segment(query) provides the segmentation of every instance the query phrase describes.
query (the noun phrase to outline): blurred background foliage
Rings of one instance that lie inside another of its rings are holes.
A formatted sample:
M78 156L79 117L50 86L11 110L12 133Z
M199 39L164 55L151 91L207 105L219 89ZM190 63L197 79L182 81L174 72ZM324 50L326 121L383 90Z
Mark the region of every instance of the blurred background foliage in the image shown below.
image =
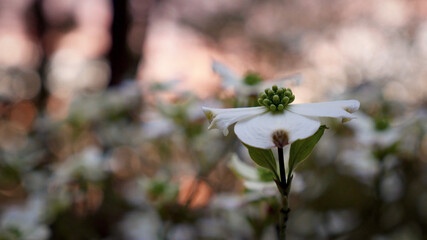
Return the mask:
M427 80L427 2L420 0L409 1L399 0L357 1L345 0L298 1L216 0L0 0L0 240L66 240L245 239L275 239L278 206L276 189L269 173L252 163L246 151L232 133L226 137L217 131L207 131L207 123L200 106L239 107L252 106L257 92L275 83L292 89L296 96L295 103L357 98L362 104L356 120L344 124L329 122L327 131L309 159L299 166L295 175L290 203L289 239L415 239L427 239L427 139L426 102Z

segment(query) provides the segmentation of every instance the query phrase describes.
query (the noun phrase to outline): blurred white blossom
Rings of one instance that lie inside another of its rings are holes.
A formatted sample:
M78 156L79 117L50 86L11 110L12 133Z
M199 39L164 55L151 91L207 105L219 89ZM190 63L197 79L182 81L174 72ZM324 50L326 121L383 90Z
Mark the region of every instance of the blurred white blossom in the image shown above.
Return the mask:
M18 235L18 239L27 240L44 240L49 238L50 232L48 226L43 223L43 219L46 209L45 202L43 198L36 196L31 196L24 205L19 206L19 205L12 206L6 209L0 216L0 238L4 233L4 236L8 236L8 231L12 231L16 237Z
M59 164L56 168L54 179L55 184L61 184L66 183L71 180L77 177L82 177L87 180L92 181L97 181L102 179L105 175L107 170L106 162L99 148L93 147L88 147L81 152L73 155L68 158L65 162Z

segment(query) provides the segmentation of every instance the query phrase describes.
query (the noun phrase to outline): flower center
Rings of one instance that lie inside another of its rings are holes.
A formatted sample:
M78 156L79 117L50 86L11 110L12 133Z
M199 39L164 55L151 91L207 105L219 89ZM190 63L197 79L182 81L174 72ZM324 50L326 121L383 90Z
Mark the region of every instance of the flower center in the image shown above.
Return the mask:
M270 111L275 112L280 112L284 110L286 106L294 101L295 97L292 92L291 89L287 88L279 88L275 85L271 87L273 88L268 88L263 92L259 93L258 103L263 106L267 107Z

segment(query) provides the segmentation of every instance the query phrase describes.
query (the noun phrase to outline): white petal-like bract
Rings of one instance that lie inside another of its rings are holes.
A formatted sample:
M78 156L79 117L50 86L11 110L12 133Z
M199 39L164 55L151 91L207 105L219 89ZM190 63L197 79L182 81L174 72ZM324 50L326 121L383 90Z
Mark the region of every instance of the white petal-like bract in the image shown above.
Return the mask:
M259 177L257 169L255 167L248 164L241 160L237 155L238 154L233 154L229 163L230 168L232 169L239 175L245 179L255 181L260 181L260 177Z
M233 124L239 121L259 115L264 113L268 111L265 107L254 107L240 108L220 109L204 107L202 108L210 123L209 129L216 128L222 131L224 135L228 135L228 127Z
M273 140L273 134L279 131L284 131L287 135L287 139L289 144L299 139L304 139L313 135L317 131L320 126L320 122L285 110L283 113L278 113L274 114L270 112L251 118L240 121L236 124L234 130L239 139L244 143L251 146L264 149L270 149L276 146Z
M289 105L287 110L298 114L310 117L329 117L336 118L351 119L356 118L350 113L352 113L358 110L360 105L359 101L355 100L344 100L340 101L324 102L317 103L295 104Z
M242 81L243 80L241 76L239 76L229 68L226 65L214 60L213 62L212 60L212 70L216 73L222 78L223 82L223 87L228 88L226 87L231 86L235 87L239 85Z

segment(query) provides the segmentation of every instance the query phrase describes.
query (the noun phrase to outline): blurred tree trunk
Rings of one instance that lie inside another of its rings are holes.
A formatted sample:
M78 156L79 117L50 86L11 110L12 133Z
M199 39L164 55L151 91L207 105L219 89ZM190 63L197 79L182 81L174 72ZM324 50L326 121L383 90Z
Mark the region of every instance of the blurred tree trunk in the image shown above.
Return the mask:
M43 0L35 0L33 5L27 10L35 15L30 14L26 14L26 16L34 16L35 21L34 28L29 28L32 30L32 34L35 38L41 50L42 57L41 55L40 63L37 70L39 74L41 83L41 88L35 103L39 110L43 110L45 107L47 99L49 94L46 85L46 66L47 62L46 53L46 47L44 42L44 38L47 27L46 19L45 19L42 6ZM26 22L32 22L31 21Z
M110 63L111 73L110 86L118 85L123 79L127 70L129 62L129 54L127 46L127 37L129 25L129 15L128 11L129 5L128 6L129 0L111 0L112 4L113 12L113 20L110 31L112 44L108 57Z
M118 85L122 80L134 78L138 70L138 67L144 58L143 48L149 23L149 19L150 11L156 1L152 0L111 0L113 11L113 20L110 33L111 35L112 45L108 56L111 67L111 75L110 86ZM136 53L134 48L132 52L130 49L128 40L140 47L139 48ZM128 33L132 30L132 34ZM128 37L132 37L132 39L128 39Z

